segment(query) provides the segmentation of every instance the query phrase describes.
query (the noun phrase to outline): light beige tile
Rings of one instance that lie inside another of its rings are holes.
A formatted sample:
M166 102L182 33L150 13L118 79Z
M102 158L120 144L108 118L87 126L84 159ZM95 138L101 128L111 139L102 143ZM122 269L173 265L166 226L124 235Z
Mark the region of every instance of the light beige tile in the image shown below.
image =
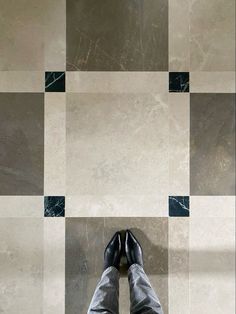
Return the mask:
M220 0L198 1L192 0L190 9L191 11L190 23L191 37L191 54L190 52L191 71L235 71L235 1L233 0L224 1Z
M0 71L0 92L43 92L44 90L44 72L38 71Z
M51 0L49 1L44 1L45 11L45 21L44 44L44 53L45 71L65 71L66 63L66 0Z
M169 287L168 291L169 297L169 314L189 314L189 248L189 218L181 218L175 217L168 219L169 225L169 258L168 262L169 268Z
M169 94L169 195L189 195L189 161L190 131L190 104L189 93L185 93L179 94L177 93Z
M46 314L55 314L53 313L61 314L65 313L65 218L45 218L44 221L44 282L43 280L44 288L44 300L43 313Z
M80 72L67 72L66 74L67 92L94 93L166 93L168 90L168 72Z
M194 314L201 313L217 314L224 313L235 313L235 228L234 219L230 218L191 218L190 233L190 313Z
M235 196L191 196L190 199L191 216L194 217L235 217Z
M168 217L168 198L164 196L151 195L117 195L119 196L111 195L84 195L82 196L67 196L66 201L66 216L69 217L118 217L126 216L131 217Z
M185 72L185 71L189 72L190 66L190 5L190 0L174 0L176 1L169 0L169 71L176 72Z
M168 195L168 114L167 95L129 94L69 94L67 98L67 171L67 196L80 195L151 195L164 196Z
M64 93L45 93L45 134L44 157L44 194L56 196L57 195L65 195L65 139L66 135L65 116L65 110L66 102Z
M42 196L0 196L0 217L43 217L44 201L44 197Z
M234 93L235 91L235 72L231 72L229 71L227 72L191 72L190 75L190 91L193 93Z
M21 313L28 314L42 314L43 294L43 219L37 218L0 218L0 263L1 267L0 272L0 312L3 313L17 314Z

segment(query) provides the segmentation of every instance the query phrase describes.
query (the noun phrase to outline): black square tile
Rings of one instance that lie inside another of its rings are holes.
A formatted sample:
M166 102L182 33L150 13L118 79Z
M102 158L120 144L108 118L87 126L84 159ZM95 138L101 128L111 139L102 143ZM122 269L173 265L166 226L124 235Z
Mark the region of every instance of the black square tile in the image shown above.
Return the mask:
M189 72L169 72L169 92L189 92Z
M169 216L172 217L188 217L189 215L189 196L169 196Z
M65 215L65 197L63 196L45 196L44 199L44 217L64 217Z
M65 72L45 72L45 92L65 92Z

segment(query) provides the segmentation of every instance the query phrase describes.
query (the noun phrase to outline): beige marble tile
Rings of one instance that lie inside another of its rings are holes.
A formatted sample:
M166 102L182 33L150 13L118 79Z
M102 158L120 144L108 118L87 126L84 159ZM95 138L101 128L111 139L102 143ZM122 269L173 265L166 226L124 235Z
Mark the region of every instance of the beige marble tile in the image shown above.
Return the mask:
M217 314L224 313L235 313L235 229L234 218L191 218L190 231L190 313L194 314L201 313Z
M45 93L45 134L44 157L44 195L48 195L59 196L65 195L65 147L66 127L65 123L66 117L65 118L66 112L66 104L65 93Z
M31 314L33 313L38 314L42 314L43 294L43 219L37 218L0 218L0 263L1 267L0 272L0 312L3 313L20 314L18 313Z
M168 92L168 72L80 72L67 72L66 74L67 92L94 93L160 93L164 93Z
M191 71L235 71L235 1L233 0L224 1L218 0L200 1L192 0L190 7L191 14L190 19L191 45L190 61L191 65Z
M44 17L45 21L44 44L44 55L45 71L65 71L66 65L66 0L51 0L49 1L44 1L45 11L45 15Z
M44 90L44 72L38 71L0 71L0 92L43 92Z
M169 195L189 195L189 164L190 130L190 101L188 93L170 93L169 96Z
M65 313L65 218L45 218L44 221L44 278L43 282L44 288L44 292L43 313L46 314L55 314L53 313L61 314Z
M44 197L42 196L0 196L0 217L43 217L44 201Z
M168 217L168 199L166 196L148 195L103 195L83 195L81 196L67 196L66 201L66 217L120 217L124 216L133 217L143 217L145 212L145 217Z
M164 196L168 195L168 114L167 95L159 94L150 95L146 94L69 94L67 98L67 171L67 181L66 185L67 191L67 196L84 195L151 195Z
M176 1L169 0L169 61L169 71L176 72L189 72L190 66L190 0L174 0Z
M66 314L77 313L85 314L90 302L97 283L101 275L103 267L103 255L105 247L112 236L118 230L131 228L143 247L144 253L144 267L154 289L158 294L164 310L164 313L168 313L168 218L66 218ZM129 288L126 275L123 272L120 281L120 313L123 314L129 313Z
M234 93L235 91L235 72L228 71L228 72L191 72L190 75L190 91L193 93Z
M191 196L190 199L191 216L194 217L235 217L235 196Z
M169 298L169 314L190 314L189 307L189 218L181 218L175 217L168 219L169 227L169 258L168 262L169 276L168 280L169 280L168 288Z

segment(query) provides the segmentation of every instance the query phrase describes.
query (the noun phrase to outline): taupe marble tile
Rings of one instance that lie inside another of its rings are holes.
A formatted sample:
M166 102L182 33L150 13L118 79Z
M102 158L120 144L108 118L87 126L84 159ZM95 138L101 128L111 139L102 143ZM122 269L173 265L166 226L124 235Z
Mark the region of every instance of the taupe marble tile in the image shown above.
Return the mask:
M168 68L168 1L162 1L150 0L145 2L138 0L134 1L126 0L117 1L115 0L105 0L99 2L95 0L67 0L67 70L100 71L166 71Z
M2 153L0 157L1 170L0 177L0 195L43 195L43 189L44 139L44 103L43 94L39 93L0 93L0 121L1 149Z
M66 218L66 314L77 313L85 314L92 297L94 290L102 272L103 264L103 255L105 247L112 236L118 230L131 228L143 246L145 269L155 290L158 294L164 309L164 313L168 313L168 223L167 218ZM122 275L120 282L120 314L129 313L129 290L127 277Z
M65 153L66 123L66 98L65 93L45 93L45 142L44 151L45 149L44 158L44 195L50 195L57 196L65 195L65 159L66 151Z
M0 218L0 246L1 250L0 259L0 263L1 267L0 272L0 313L6 313L17 314L21 313L28 314L41 314L43 310L42 306L43 304L43 220L39 218Z
M191 71L235 71L235 0L221 1L222 0L198 1L192 0L190 3L190 26L191 38L190 67Z
M190 195L235 195L235 94L191 94L190 103L191 101L190 134L191 138L190 175Z
M10 195L12 196L0 196L0 217L43 217L44 211L43 212L44 204L44 197L42 196L14 196Z
M68 94L67 99L67 154L66 187L68 196L95 195L152 195L163 196L168 195L168 113L167 95L163 94L84 94Z
M190 306L190 313L194 314L201 313L217 314L224 313L235 313L235 223L233 218L212 218L191 218L190 225Z
M43 314L64 314L65 312L65 218L44 218L44 266L43 293L44 297L43 306Z

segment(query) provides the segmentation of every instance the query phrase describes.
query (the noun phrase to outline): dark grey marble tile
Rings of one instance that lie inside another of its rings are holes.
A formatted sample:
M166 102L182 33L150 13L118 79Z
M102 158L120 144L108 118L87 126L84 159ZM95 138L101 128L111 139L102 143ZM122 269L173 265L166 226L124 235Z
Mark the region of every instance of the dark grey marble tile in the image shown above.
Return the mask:
M169 92L189 92L189 72L169 72Z
M169 216L172 217L188 217L189 215L189 196L169 196Z
M116 231L131 228L143 247L144 253L144 267L153 287L158 294L160 298L165 314L168 314L168 218L66 218L66 314L79 313L86 314L90 302L97 283L101 275L103 267L103 256L104 250L108 242ZM129 288L126 274L123 271L120 280L120 313L129 313Z
M235 195L235 94L191 94L190 103L190 135L191 139L190 162L190 195Z
M45 196L44 199L44 217L64 217L65 215L65 197L63 196Z
M44 148L44 97L43 93L0 93L0 145L1 149L0 158L0 195L43 195Z
M45 72L45 92L65 92L65 72Z
M140 0L104 0L100 1L94 0L67 0L67 70L71 71L75 70L90 71L167 71L168 67L168 2L163 0L150 0L146 1Z

